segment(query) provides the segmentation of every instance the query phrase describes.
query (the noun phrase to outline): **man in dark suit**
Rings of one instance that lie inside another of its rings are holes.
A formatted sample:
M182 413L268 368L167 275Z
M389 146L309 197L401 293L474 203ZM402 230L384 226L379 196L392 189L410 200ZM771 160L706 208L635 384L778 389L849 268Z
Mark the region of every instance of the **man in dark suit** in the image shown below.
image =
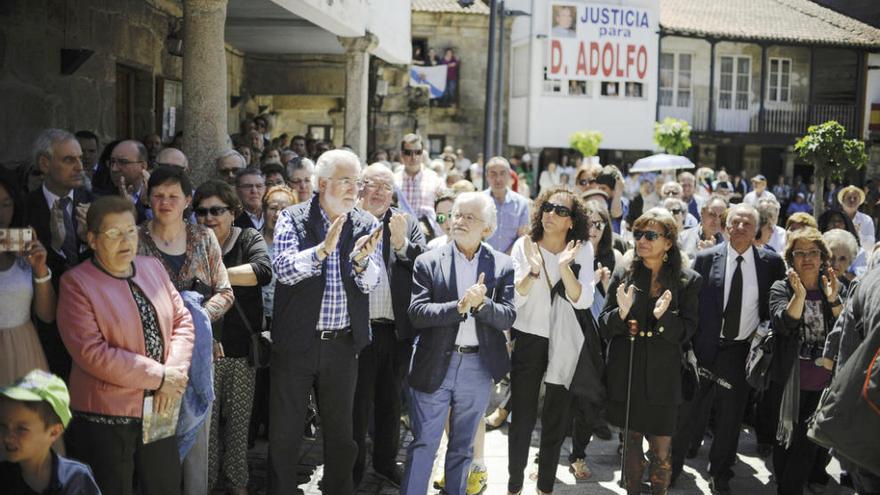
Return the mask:
M119 143L113 148L109 162L111 179L119 194L129 198L135 206L136 214L136 223L139 224L153 217L150 207L150 202L147 196L146 170L149 163L148 151L142 142L134 140L126 140Z
M280 213L276 224L273 268L276 278L272 333L273 342L270 372L269 493L275 495L295 494L298 486L296 469L311 389L315 388L323 426L324 462L323 493L333 495L351 495L354 491L352 474L357 448L353 438L352 417L359 351L369 343L369 294L378 284L380 262L373 256L382 231L373 216L355 206L361 181L359 160L352 152L334 149L322 155L317 165L318 193L309 200L287 208Z
M391 207L394 187L393 173L385 165L375 164L365 168L362 207L374 215L383 225L382 241L377 249L382 253L378 287L370 293L370 323L372 334L371 343L360 353L354 411L354 438L359 450L354 469L354 481L356 487L364 475L366 454L365 441L371 408L375 407L373 418L374 423L372 465L375 471L399 487L402 474L396 464L400 440L400 416L401 408L400 393L403 375L411 353L413 330L407 314L411 295L413 262L425 249L425 239L417 222L411 217Z
M46 129L40 133L34 145L36 152L34 157L35 163L44 176L43 186L30 193L26 199L25 212L26 223L35 229L38 238L47 250L47 264L52 274L52 282L57 292L59 278L67 269L74 266L89 255L89 250L84 238L85 225L84 210L93 198L83 187L84 179L81 145L72 133L58 129ZM39 326L39 334L51 371L67 380L70 368L70 357L61 341L55 324ZM83 230L83 236L77 235Z
M264 224L265 220L262 200L266 190L265 176L259 169L253 168L246 168L236 172L235 183L236 192L242 203L243 209L242 213L235 219L234 225L241 228L252 228L260 232Z
M727 216L727 224L730 240L715 247L698 253L692 268L704 278L699 298L699 326L691 343L699 365L709 370L732 385L731 389L723 388L708 380L702 381L692 401L682 406L679 418L679 428L673 440L673 480L680 474L688 447L693 443L699 445L705 423L699 419L708 416L714 397L716 414L713 441L709 456L712 493L730 493L729 481L733 476L732 468L737 450L740 429L750 389L745 377L745 365L752 336L761 321L770 320L768 302L771 284L785 276L785 266L780 256L770 251L753 247L752 242L756 235L759 216L754 207L744 204L731 206Z
M510 366L504 331L510 327L515 319L513 267L511 258L494 250L483 241L492 234L496 226L496 210L491 197L481 193L464 193L456 199L452 211L451 243L420 256L415 263L412 298L408 313L416 335L408 380L411 396L410 412L414 439L407 448L406 470L400 493L426 493L433 464L446 421L449 416L449 440L445 463L445 486L448 493L457 495L466 493L467 474L471 463L473 438L488 404L492 380L499 381L508 373Z

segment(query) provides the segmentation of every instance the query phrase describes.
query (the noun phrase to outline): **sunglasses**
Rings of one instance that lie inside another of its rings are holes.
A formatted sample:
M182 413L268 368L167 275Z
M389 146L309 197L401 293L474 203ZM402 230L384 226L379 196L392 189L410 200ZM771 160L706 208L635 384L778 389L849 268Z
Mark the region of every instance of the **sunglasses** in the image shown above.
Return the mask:
M448 217L448 215L440 213L438 213L435 218L438 224L442 225L443 224L447 221Z
M674 208L668 210L671 214L675 215L679 215L682 214L683 210L679 208Z
M193 210L196 216L200 217L204 217L210 214L210 215L214 217L219 217L231 209L228 207L222 206L206 207L198 207Z
M605 222L601 221L593 221L589 223L590 227L599 231L604 231L605 227Z
M633 232L633 238L637 241L641 240L643 237L649 241L654 241L660 238L662 234L652 231L637 230Z
M421 149L415 150L408 150L404 149L403 151L402 149L402 154L408 156L417 156L422 154L422 150Z
M542 213L548 213L555 212L556 215L560 217L569 217L572 213L571 209L562 205L556 205L548 202L541 205L541 209Z

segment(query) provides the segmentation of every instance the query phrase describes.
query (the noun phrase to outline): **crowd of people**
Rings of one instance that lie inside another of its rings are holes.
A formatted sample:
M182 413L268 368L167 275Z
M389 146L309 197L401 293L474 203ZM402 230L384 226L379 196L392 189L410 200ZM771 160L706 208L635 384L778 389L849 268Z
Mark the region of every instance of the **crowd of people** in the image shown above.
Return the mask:
M592 477L587 447L593 436L610 440L619 429L622 484L629 493L665 493L681 480L685 459L698 456L707 430L712 436L707 473L713 493L728 494L744 421L756 431L759 455L771 458L779 494L822 493L831 452L807 438L808 422L837 369L865 335L841 339L851 296L877 287L874 204L878 194L853 186L831 189L824 214L812 216L811 186L779 184L770 190L763 176L729 178L724 170L624 176L615 165L583 164L569 172L574 182L562 184L554 167L544 172L534 195L519 164L531 159L495 157L473 163L451 147L432 162L420 135L403 135L399 150L378 152L368 164L349 150L295 136L270 138L265 117L244 121L232 147L217 153L212 179L193 185L186 154L155 139L113 141L101 148L94 133L46 129L34 141L33 165L26 174L0 174L0 328L0 484L16 493L205 494L217 490L245 494L249 483L248 450L259 436L268 439L268 493L296 494L301 447L320 417L324 460L322 491L333 495L352 495L365 476L370 455L372 470L405 493L425 494L431 485L450 494L477 494L487 486L484 432L508 422L508 493L521 494L527 474L537 481L538 494L552 493L562 445L571 436L570 470L578 482ZM770 332L775 338L766 386L756 386L746 369L751 354ZM879 474L842 459L847 481L861 493L880 492ZM397 464L403 417L413 436L403 466ZM487 411L495 383L509 383L508 395L494 411ZM447 438L444 476L430 479L442 438ZM528 455L538 416L542 424L537 460Z

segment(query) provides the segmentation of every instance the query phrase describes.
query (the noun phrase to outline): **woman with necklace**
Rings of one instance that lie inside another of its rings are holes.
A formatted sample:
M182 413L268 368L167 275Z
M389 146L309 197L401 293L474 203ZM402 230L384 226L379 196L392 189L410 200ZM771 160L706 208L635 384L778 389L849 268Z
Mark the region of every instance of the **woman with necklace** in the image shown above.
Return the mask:
M199 224L212 230L220 243L225 264L235 296L234 307L214 327L214 338L222 343L223 353L215 362L214 386L216 397L211 419L209 458L209 487L213 488L220 472L229 494L246 495L248 482L247 445L256 374L255 370L249 362L251 334L261 332L263 327L263 304L261 287L272 281L272 270L266 244L259 232L251 228L233 227L234 218L242 211L242 205L234 189L223 181L211 180L201 185L193 198L194 210Z

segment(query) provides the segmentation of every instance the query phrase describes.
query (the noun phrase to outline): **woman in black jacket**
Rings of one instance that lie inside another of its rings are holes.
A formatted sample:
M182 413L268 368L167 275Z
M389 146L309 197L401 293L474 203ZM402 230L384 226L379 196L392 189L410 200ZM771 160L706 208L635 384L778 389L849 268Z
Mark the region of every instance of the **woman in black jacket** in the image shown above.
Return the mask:
M822 365L822 354L825 341L843 307L839 294L840 285L837 275L829 265L831 255L819 231L812 228L804 228L789 234L784 255L789 269L787 279L776 281L770 290L769 304L777 346L771 370L770 396L779 420L776 436L779 443L774 447L773 462L779 494L801 494L807 483L824 485L829 480L824 468L829 459L828 452L809 440L806 435L808 420L815 410L823 389L829 384L831 372Z
M671 477L671 437L675 430L678 406L682 401L681 378L682 344L690 339L696 330L698 315L698 296L702 281L700 275L684 266L677 243L677 224L669 211L653 207L637 219L633 226L635 249L633 260L625 271L614 276L608 290L608 298L600 319L602 337L609 341L606 374L609 420L623 428L627 409L627 393L630 347L634 346L632 366L632 384L629 407L629 431L626 439L627 453L624 463L624 476L627 492L634 495L640 492L643 467L642 438L648 434L653 457L650 472L653 493L665 494ZM636 335L630 336L634 326Z
M192 199L198 223L212 229L217 237L235 297L234 305L214 327L214 340L220 342L221 349L215 363L214 385L216 398L212 414L209 454L209 486L213 489L222 464L223 481L230 493L245 494L248 481L247 442L256 375L248 360L250 350L251 334L262 330L263 314L261 287L269 283L273 277L266 244L260 233L254 229L233 227L233 221L241 210L241 204L233 188L224 182L213 180L201 185ZM220 417L226 421L220 433Z

